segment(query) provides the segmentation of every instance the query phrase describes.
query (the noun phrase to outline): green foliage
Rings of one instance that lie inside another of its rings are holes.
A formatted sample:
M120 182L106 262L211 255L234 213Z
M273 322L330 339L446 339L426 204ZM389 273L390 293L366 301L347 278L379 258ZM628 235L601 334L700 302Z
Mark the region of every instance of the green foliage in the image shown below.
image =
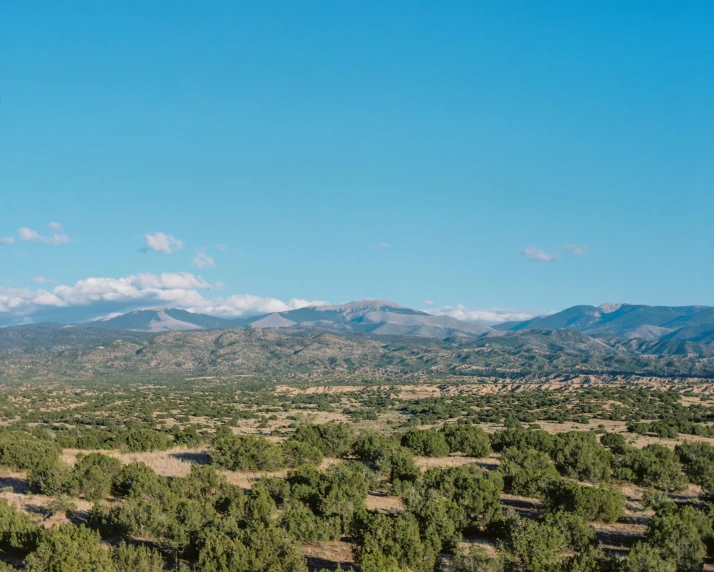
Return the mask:
M21 434L3 434L0 440L0 465L19 470L26 470L33 471L59 463L59 456L62 450L59 446L51 442L28 438L23 438Z
M208 529L203 533L197 567L203 572L307 572L306 563L299 546L281 529L271 526L258 525L245 530L233 529L223 530L215 528Z
M706 552L706 546L703 539L712 539L712 524L710 518L705 514L688 505L677 507L673 502L662 507L651 519L647 529L648 542L660 549L663 559L675 561L677 571L693 572L701 569Z
M138 429L128 431L124 438L125 445L130 452L142 452L158 450L166 450L169 446L169 441L166 435L157 431L149 429Z
M674 491L683 490L686 485L686 479L681 473L682 469L677 456L671 449L659 444L651 444L641 449L628 448L625 453L617 460L615 474L619 479L632 481L642 486L653 487L667 491Z
M604 433L600 440L601 445L607 448L615 454L620 454L624 453L626 446L626 440L621 434L617 433Z
M572 431L556 435L552 456L558 469L564 476L582 481L597 483L610 481L612 454L599 444L594 433L588 432L578 432Z
M122 541L119 545L111 549L110 553L115 572L162 572L164 569L164 561L159 553L144 546L137 546L129 545Z
M548 503L552 510L563 510L573 512L589 520L605 522L615 522L620 516L624 508L624 497L620 491L613 488L601 486L585 486L575 483L560 481L552 485L546 495Z
M211 455L211 459L213 463L221 467L232 470L275 470L281 467L283 461L280 449L277 445L265 438L246 435L225 435L215 440Z
M562 532L566 539L567 544L570 549L576 551L583 551L598 544L594 528L588 524L586 518L579 514L572 512L558 511L556 512L547 514L543 520L543 524L556 528Z
M568 539L558 527L534 521L522 520L515 525L504 545L503 554L507 569L522 572L558 572L564 559L564 552L568 544Z
M407 570L411 572L433 572L437 555L435 547L427 540L422 540L419 525L415 516L409 513L397 515L390 515L362 512L352 525L352 535L355 542L354 553L361 566L362 572L383 572L387 570Z
M702 486L707 485L710 480L714 477L714 447L707 443L703 442L690 442L679 443L675 448L675 452L678 456L686 471L687 476L691 482Z
M295 440L289 440L281 446L285 466L296 467L308 463L318 466L323 462L323 456L321 450L314 446L307 443Z
M296 440L313 446L320 450L322 454L328 457L344 457L349 455L351 451L356 438L354 429L351 424L333 421L327 423L318 425L305 425L299 428L293 436L287 441Z
M0 499L0 548L6 550L10 549L25 552L29 552L35 549L41 536L41 530L31 517L11 506L6 500Z
M111 491L122 471L122 464L118 459L97 453L93 453L86 456L79 456L72 475L73 487L80 495L89 500L96 501L105 498Z
M418 455L433 457L437 457L448 456L450 449L443 432L432 430L415 430L409 431L402 436L401 445Z
M441 431L444 435L447 444L452 452L459 452L472 457L486 457L492 453L490 440L488 434L482 429L474 425L468 424L458 424L456 425L448 424L443 426Z
M99 543L99 534L92 530L83 526L62 525L51 529L43 534L36 551L30 554L25 560L26 570L30 572L75 572L79 570L90 570L94 572L114 572L114 567L109 552L101 547Z
M501 451L507 447L514 447L521 450L533 449L550 454L554 450L555 444L555 440L553 436L542 430L538 429L534 430L524 429L508 429L506 430L497 432L491 436L491 443L495 451Z
M488 556L484 548L472 546L465 551L458 551L455 555L451 563L450 572L503 572L504 568L501 558L492 558Z
M620 563L620 570L623 572L676 572L677 569L676 564L673 560L667 560L663 559L658 550L650 544L645 542L639 542L634 545L627 556Z
M560 476L553 462L548 454L534 449L521 450L515 447L506 447L501 454L500 470L503 474L506 489L518 495L539 498L543 498L553 481L559 480Z

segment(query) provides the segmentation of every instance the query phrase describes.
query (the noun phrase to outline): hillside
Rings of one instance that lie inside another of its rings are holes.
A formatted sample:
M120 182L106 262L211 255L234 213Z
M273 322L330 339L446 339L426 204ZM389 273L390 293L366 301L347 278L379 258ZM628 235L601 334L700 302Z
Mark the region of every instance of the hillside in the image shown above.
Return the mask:
M515 332L466 341L459 339L447 342L403 336L380 336L334 333L317 330L292 331L244 328L235 330L175 332L155 336L143 341L120 340L98 347L64 350L59 352L0 356L0 370L5 378L28 377L96 377L121 374L255 375L272 379L315 379L328 377L334 381L348 378L379 379L429 375L472 376L538 376L556 374L610 373L684 377L691 376L714 376L714 358L701 353L665 352L658 356L653 347L626 347L617 341L610 342L568 330Z
M522 322L512 322L496 326L498 330L521 331L531 329L571 329L591 335L609 334L628 339L692 341L702 343L711 343L714 339L714 308L705 306L653 306L630 304L604 304L598 307L584 305L572 307L557 313L538 317Z

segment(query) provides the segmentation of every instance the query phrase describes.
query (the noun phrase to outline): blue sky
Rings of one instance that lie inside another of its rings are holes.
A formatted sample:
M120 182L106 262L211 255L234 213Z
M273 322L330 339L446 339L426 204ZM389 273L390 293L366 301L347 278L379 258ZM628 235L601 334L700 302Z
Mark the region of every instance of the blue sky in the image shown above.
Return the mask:
M714 305L712 252L714 200L714 5L710 2L524 2L183 2L57 2L6 2L0 5L0 323L80 314L85 317L147 305L173 305L228 315L285 308L309 302L380 298L469 318L516 315L605 302Z

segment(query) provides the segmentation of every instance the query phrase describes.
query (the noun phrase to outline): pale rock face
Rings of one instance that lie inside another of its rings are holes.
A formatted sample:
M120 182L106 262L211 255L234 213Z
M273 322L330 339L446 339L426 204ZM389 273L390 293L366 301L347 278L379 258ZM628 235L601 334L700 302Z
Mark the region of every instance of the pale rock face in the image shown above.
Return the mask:
M606 314L615 312L621 308L623 304L611 303L604 303L599 306L599 308L601 312Z

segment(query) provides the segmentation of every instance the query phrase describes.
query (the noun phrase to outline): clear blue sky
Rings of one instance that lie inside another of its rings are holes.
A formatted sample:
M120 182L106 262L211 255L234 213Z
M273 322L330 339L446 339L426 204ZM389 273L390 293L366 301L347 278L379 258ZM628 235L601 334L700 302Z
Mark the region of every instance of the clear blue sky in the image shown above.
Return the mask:
M143 1L57 2L3 2L0 6L0 243L0 315L33 316L38 308L81 305L112 298L139 304L157 297L136 275L187 272L202 278L201 300L247 294L287 301L293 298L337 302L380 297L416 307L447 307L555 310L580 303L714 304L714 33L714 2L405 2L349 1L251 2ZM137 291L108 295L100 282L79 282L91 277L105 279L113 293L120 279ZM183 249L150 238L161 253L145 242L158 231L182 241ZM210 306L159 295L188 307ZM195 290L187 273L178 290ZM171 289L169 276L156 289Z

